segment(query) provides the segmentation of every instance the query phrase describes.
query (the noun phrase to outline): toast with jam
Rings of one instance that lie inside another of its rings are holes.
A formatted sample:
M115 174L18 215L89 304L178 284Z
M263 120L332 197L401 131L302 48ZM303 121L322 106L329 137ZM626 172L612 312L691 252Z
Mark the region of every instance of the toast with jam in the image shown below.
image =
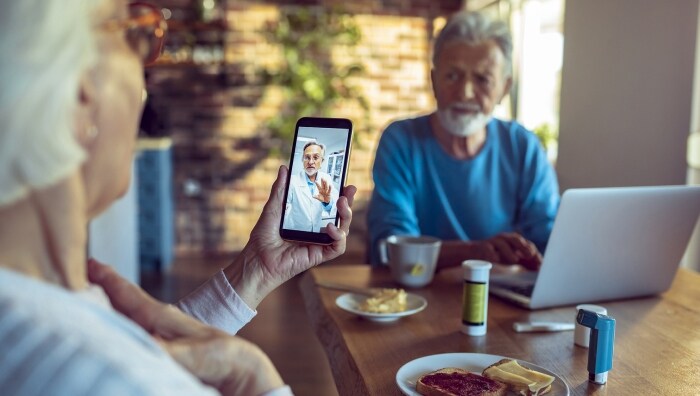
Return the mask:
M418 379L416 387L417 392L426 396L506 396L508 387L501 382L458 368L444 368L423 375Z

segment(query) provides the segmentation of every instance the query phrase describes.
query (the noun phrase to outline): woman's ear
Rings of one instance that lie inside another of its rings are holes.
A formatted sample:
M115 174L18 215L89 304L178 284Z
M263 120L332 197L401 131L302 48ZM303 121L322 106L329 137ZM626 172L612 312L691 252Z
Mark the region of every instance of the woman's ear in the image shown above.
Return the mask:
M90 77L89 73L84 73L80 80L77 96L75 116L75 127L76 139L83 148L88 149L94 140L98 132L95 114L96 104L96 95L94 82Z

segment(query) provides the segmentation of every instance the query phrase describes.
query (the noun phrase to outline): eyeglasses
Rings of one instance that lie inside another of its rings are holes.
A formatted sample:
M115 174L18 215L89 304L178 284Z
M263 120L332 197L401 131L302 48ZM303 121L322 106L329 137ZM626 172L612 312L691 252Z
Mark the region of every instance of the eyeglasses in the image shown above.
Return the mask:
M128 5L130 18L119 21L109 21L103 26L107 30L113 31L124 29L127 42L135 53L139 55L144 65L149 65L155 62L160 55L162 51L167 25L162 13L156 6L142 2L133 2Z
M312 159L316 162L319 162L324 158L320 155L316 154L314 155L304 155L303 158L304 161L307 162L311 161Z

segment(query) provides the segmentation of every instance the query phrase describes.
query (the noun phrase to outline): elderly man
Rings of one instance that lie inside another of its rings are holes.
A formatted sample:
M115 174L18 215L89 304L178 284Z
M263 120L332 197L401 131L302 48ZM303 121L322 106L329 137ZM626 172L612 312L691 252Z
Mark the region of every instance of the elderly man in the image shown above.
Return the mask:
M435 41L431 79L438 110L429 115L392 122L384 132L378 146L373 172L375 185L368 212L368 228L370 235L370 259L374 265L379 263L378 241L390 235L430 235L443 239L439 266L458 265L465 259L482 259L497 263L520 264L533 269L538 268L549 237L559 202L558 185L555 173L535 135L516 122L492 118L493 109L509 91L511 84L511 60L512 42L508 29L502 22L492 21L479 13L460 12L450 19Z
M326 217L330 223L334 216L332 212L333 204L338 198L338 190L333 188L331 176L320 170L325 158L325 148L322 144L315 142L307 142L303 148L302 169L291 175L285 218L283 226L287 229L314 232L320 232L324 224L324 213L327 213Z

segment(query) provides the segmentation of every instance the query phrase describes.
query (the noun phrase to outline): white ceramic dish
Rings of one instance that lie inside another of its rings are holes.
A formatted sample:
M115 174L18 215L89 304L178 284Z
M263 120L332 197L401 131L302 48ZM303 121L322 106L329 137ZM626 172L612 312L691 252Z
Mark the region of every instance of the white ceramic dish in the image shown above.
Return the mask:
M496 362L507 357L495 355L474 353L447 353L427 356L415 359L405 364L397 371L396 378L396 382L399 388L404 395L413 396L420 396L415 387L416 382L421 375L443 368L450 367L458 367L479 374L487 367ZM555 377L551 391L546 395L559 396L567 396L570 394L568 386L561 377L547 369L525 361L516 359L520 365ZM511 392L508 394L515 394Z
M372 321L385 322L398 320L399 318L415 314L425 309L427 305L427 301L422 297L411 293L407 293L407 309L404 311L396 313L371 313L362 311L358 309L360 303L364 302L367 298L367 296L353 293L346 293L336 298L336 305L346 311L357 315Z

